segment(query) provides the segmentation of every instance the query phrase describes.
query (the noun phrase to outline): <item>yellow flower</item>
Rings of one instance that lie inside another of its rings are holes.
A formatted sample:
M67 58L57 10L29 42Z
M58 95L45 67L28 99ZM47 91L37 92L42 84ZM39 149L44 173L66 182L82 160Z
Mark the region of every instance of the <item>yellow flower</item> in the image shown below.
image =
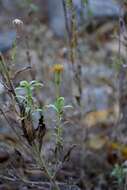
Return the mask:
M56 73L60 73L63 72L64 68L62 64L54 64L53 69L52 67L52 71Z

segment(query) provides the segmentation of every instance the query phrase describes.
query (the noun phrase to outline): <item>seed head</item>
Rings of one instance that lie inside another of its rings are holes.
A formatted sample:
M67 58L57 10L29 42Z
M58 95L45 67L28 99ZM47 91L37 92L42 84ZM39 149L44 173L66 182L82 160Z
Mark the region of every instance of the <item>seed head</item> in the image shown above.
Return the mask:
M22 33L23 29L23 21L19 19L14 19L13 22L12 22L17 32L17 34L18 34Z
M15 26L19 25L17 26L22 25L23 25L23 22L19 19L15 19L14 18L13 23Z

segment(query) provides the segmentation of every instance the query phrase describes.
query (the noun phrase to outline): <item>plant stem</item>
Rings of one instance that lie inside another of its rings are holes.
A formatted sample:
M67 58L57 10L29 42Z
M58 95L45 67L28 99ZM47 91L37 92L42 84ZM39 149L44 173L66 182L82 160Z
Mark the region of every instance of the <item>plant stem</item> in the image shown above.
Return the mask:
M41 156L40 152L39 152L37 147L35 144L31 147L33 148L33 152L35 153L35 159L37 163L41 170L44 170L46 175L53 186L53 190L60 190L60 189L54 178L53 178L48 169L44 160L43 156Z
M57 133L57 144L58 146L63 144L62 143L61 141L63 140L61 140L62 138L61 139L62 135L62 131L61 120L61 116L59 112L57 115L57 127L56 125Z
M56 99L59 98L60 94L60 82L58 85L56 82Z

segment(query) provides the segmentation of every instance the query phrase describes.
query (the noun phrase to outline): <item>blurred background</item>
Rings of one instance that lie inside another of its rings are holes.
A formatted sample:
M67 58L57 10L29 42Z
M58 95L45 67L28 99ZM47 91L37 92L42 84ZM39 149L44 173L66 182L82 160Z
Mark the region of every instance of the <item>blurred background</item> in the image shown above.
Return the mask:
M11 0L0 0L0 35L1 42L4 34L7 39L2 43L0 43L1 47L0 47L3 51L10 47L16 37L16 32L13 24L12 23L14 19L21 19L24 24L23 32L19 34L19 38L17 39L16 50L14 50L16 55L14 60L15 64L11 66L11 70L20 69L28 64L26 53L28 48L30 50L31 62L34 72L34 77L46 83L46 90L42 93L47 95L45 101L45 95L39 99L44 99L44 102L53 95L52 83L48 82L52 76L49 71L51 66L56 63L60 63L64 65L65 69L63 82L63 86L61 90L63 95L67 96L67 100L70 101L78 94L76 86L73 82L69 83L71 77L69 68L71 64L68 64L68 48L67 35L65 25L65 21L62 1L58 0L36 0L36 2L29 0L25 0L21 1L17 0L9 1ZM118 109L117 103L118 73L118 69L117 58L119 46L118 39L119 15L124 15L125 10L118 1L108 0L105 2L102 0L89 0L87 4L83 6L80 0L74 0L74 4L76 12L78 36L78 44L80 53L79 57L82 68L82 76L81 80L82 90L82 104L81 108L84 116L86 113L87 122L89 119L89 112L99 111L103 110L104 114L100 119L105 120L108 115L108 111L111 118L117 115ZM22 79L30 79L28 71L18 74L18 76L15 80L16 85ZM126 48L122 46L122 50L121 53L124 60L126 56ZM92 119L88 122L94 122ZM70 86L72 86L72 90L70 90Z
M77 85L73 79L73 72L69 58L69 50L63 5L61 0L38 0L34 1L30 0L0 0L0 50L6 55L7 63L10 68L10 72L15 86L17 86L21 80L31 80L35 79L43 82L44 86L42 90L37 95L37 99L41 104L45 104L53 102L55 98L55 91L51 69L54 64L63 64L64 68L61 90L61 95L65 97L67 104L72 104L74 108L67 113L65 113L65 117L69 123L65 129L65 138L67 145L71 143L76 143L82 147L76 154L79 156L72 158L76 163L76 158L80 162L82 167L82 161L79 152L83 157L87 161L92 151L92 158L94 153L105 155L109 149L107 144L116 138L120 139L120 143L127 144L125 125L119 126L118 122L120 117L120 97L122 97L123 115L126 114L127 107L126 96L126 86L127 82L126 67L126 61L127 57L126 50L126 28L124 24L124 31L122 31L122 40L120 50L119 49L119 24L120 18L125 19L126 25L126 4L121 1L109 0L88 0L88 4L84 4L79 0L74 0L74 6L76 11L79 55L78 62L80 62L81 69L80 84L82 89L80 106L76 101L78 95ZM16 126L15 117L5 90L1 83L0 88L0 104L7 113L12 123ZM10 130L7 123L1 115L0 125L1 139L5 135L9 135ZM24 23L22 32L17 35L13 23L13 19L21 19ZM52 120L53 113L46 115L47 124L50 129L53 125ZM32 66L32 73L28 70L15 75L16 71L30 65ZM119 53L124 66L124 70L121 77L120 72ZM93 166L95 174L97 170L95 166L100 167L103 173L105 169L97 163ZM84 168L91 169L91 161L90 163L84 164ZM12 49L12 45L16 38L16 45ZM95 185L93 180L91 188ZM83 189L85 189L85 185L82 183ZM10 61L8 55L12 57ZM120 90L119 84L122 85ZM48 142L46 147L48 150ZM123 122L126 123L127 119ZM68 137L68 131L70 135ZM107 159L105 157L101 159Z

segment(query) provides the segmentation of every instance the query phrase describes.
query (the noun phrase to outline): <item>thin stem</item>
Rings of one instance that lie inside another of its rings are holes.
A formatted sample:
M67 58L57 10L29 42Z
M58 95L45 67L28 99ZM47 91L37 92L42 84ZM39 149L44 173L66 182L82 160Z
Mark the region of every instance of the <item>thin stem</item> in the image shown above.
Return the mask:
M62 143L61 140L62 142L62 132L61 119L61 115L59 112L57 115L57 127L56 125L57 133L57 140L56 144L59 146L60 145L61 147Z
M31 69L28 71L30 71L30 75L33 81L34 79L35 81L35 75L34 71L32 67L32 61L30 52L29 39L28 35L26 33L25 37L25 41L26 49L27 47L26 53L28 64Z
M35 144L31 147L33 148L33 152L35 153L35 159L40 168L41 169L45 171L45 173L47 176L49 180L54 187L54 190L60 190L59 186L58 185L50 173L45 163L43 156L41 156L39 151L38 150L37 146Z
M17 97L13 83L9 74L9 73L6 63L2 54L0 54L1 60L1 64L3 68L2 67L1 73L4 79L5 79L5 84L6 82L5 87L6 85L9 93L10 93L10 97L15 100L15 101L17 104L19 108L21 114L21 112L22 106ZM13 126L11 125L8 119L2 109L0 109L1 112L11 128L12 128L14 132L20 141L19 142L22 146L23 148L29 152L28 149L29 151L29 147L28 145L24 143L23 145L22 142L22 137L20 137L20 136Z
M8 82L10 91L11 93L11 97L13 94L13 96L19 107L20 109L21 107L21 105L16 95L15 89L13 85L13 82L11 81L11 77L10 77L8 69L5 62L4 58L2 54L0 54L1 59L1 63L3 67L3 71L2 69L1 73L3 77L6 81L7 84Z
M59 99L60 95L60 82L58 83L56 83L56 101L58 97Z

